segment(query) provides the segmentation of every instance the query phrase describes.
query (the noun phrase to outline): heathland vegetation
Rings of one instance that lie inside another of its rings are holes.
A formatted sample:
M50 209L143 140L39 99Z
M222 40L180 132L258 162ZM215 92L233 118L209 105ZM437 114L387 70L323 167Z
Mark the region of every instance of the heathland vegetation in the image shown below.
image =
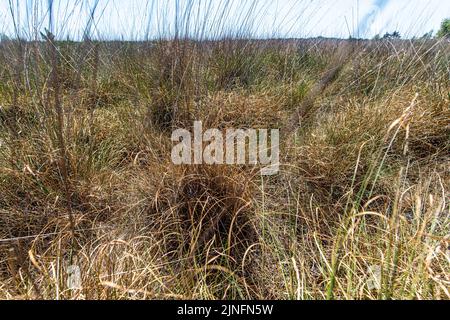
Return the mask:
M181 36L137 42L92 40L88 35L82 42L56 40L51 32L41 30L34 40L4 39L0 43L0 298L89 299L252 299L450 299L450 223L449 219L450 157L450 43L445 37L415 40L255 39L245 32L209 39ZM171 132L177 128L190 129L196 119L209 128L281 128L280 173L262 177L257 166L197 165L175 166L171 160Z

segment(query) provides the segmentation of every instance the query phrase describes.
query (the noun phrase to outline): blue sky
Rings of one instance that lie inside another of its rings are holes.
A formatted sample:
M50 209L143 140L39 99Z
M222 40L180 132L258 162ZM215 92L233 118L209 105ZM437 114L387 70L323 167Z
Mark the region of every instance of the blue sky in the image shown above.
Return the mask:
M103 39L138 39L151 38L160 35L174 35L177 23L183 31L189 26L190 34L200 34L207 38L243 30L255 37L313 37L318 36L346 38L350 35L368 37L387 32L398 31L405 37L420 36L432 30L437 31L442 20L450 16L450 0L221 0L0 0L0 32L10 35L15 33L14 24L22 36L32 36L34 30L50 28L61 38L69 37L77 39L81 38L87 27L92 37ZM189 23L182 25L186 20L182 12L189 12ZM94 18L90 18L90 11L96 7ZM53 3L51 16L49 12L49 2Z

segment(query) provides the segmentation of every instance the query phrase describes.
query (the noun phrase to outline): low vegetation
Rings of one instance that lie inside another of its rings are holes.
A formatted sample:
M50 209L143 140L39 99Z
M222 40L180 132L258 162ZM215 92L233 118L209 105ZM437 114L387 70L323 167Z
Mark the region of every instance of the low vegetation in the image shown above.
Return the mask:
M57 41L49 31L37 41L2 40L0 48L0 299L425 299L450 299L450 222L449 217L450 113L449 42L446 38L413 40L392 39L364 40L303 39L299 40L251 40L238 37L199 41L184 37L143 42ZM255 166L176 166L170 161L172 129L192 127L194 120L200 120L210 128L281 128L281 167L279 175L264 177ZM74 286L74 276L82 280Z

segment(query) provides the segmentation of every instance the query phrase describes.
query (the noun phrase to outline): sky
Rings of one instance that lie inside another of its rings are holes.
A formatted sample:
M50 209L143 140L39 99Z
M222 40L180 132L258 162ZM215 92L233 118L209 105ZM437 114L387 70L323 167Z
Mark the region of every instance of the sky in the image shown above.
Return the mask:
M86 33L92 38L108 40L116 39L141 40L163 36L171 37L176 34L207 38L215 38L227 35L237 35L257 37L280 37L295 38L320 36L343 38L354 37L371 38L376 35L397 31L405 38L422 35L432 30L437 31L443 18L450 18L450 0L0 0L0 32L9 36L19 33L21 37L32 38L46 27L60 38L71 38L79 41Z

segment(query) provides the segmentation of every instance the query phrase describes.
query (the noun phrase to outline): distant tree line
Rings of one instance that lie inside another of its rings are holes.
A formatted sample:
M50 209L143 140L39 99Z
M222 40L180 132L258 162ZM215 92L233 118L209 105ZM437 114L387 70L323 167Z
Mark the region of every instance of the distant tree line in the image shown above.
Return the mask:
M450 18L447 18L442 21L440 29L436 34L437 38L445 38L450 39ZM401 37L400 33L397 31L395 31L391 33L387 32L382 36L379 34L375 35L374 40L387 39L400 39ZM432 30L423 35L420 39L432 39L433 37L434 31Z

